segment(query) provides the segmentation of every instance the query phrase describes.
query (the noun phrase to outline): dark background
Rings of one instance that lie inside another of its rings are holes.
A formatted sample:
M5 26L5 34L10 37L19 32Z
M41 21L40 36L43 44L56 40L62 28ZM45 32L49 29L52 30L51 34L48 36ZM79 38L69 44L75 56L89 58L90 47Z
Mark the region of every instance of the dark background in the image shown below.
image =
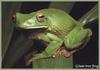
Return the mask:
M98 65L98 20L97 20L93 22L90 22L92 23L87 25L84 27L88 27L92 29L93 33L93 35L90 40L84 48L77 53L74 57L74 62L73 66L75 67L75 64L89 65L94 64L94 65ZM98 3L96 2L75 2L75 3L70 13L69 13L71 16L77 20L87 12L96 4ZM24 13L31 13L31 12L39 10L44 8L48 8L51 2L21 2L21 3L20 7L21 5L19 12ZM7 57L7 53L11 54L9 52L9 51L13 45L14 41L19 37L20 34L21 36L23 31L18 30L17 31L15 27L11 38L10 43L8 46L7 52L6 53L2 62L2 67L5 68L8 66L9 68L9 64L8 65L7 62L8 58ZM32 66L33 65L27 66L26 67L24 60L23 60L27 53L31 52L32 51L34 50L32 49L34 47L32 47L30 48L29 49L29 50L21 56L20 57L18 61L12 66L10 66L10 67L15 68L31 68ZM33 42L31 41L30 40L28 45L27 43L27 46L32 46ZM40 51L44 49L42 47L41 49L35 49ZM37 45L37 42L34 43ZM25 35L24 39L26 37Z

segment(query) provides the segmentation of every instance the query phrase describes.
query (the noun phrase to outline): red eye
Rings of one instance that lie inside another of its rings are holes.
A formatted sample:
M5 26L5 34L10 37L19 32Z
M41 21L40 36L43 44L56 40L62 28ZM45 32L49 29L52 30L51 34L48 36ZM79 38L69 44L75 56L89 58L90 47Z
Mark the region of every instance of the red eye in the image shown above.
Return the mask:
M12 20L15 24L16 18L16 16L14 14L12 17Z
M46 21L45 20L45 17L43 13L42 12L38 12L36 15L36 17L37 21L42 22Z

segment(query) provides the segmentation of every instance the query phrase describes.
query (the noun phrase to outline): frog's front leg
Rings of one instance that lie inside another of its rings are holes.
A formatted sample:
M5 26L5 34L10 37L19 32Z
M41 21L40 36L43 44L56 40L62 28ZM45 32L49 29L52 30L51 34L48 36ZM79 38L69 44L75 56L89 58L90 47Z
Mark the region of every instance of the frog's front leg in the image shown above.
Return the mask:
M65 37L64 41L64 45L65 43L66 48L71 50L76 48L80 48L78 47L85 44L83 43L86 43L92 34L91 30L89 29L84 29L80 27L76 27Z
M55 35L50 33L46 33L48 34L42 34L38 36L38 39L41 40L48 42L49 42L49 43L45 50L41 53L34 55L34 57L28 61L27 65L31 62L39 59L52 57L53 53L54 53L58 50L61 45L62 45L63 41Z

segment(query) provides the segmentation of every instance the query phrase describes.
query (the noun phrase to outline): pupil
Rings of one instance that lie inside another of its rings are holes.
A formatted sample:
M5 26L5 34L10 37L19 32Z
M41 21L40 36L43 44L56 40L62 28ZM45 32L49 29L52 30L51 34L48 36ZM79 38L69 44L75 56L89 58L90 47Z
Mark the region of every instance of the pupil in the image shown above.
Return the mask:
M45 16L39 16L39 18L43 18Z

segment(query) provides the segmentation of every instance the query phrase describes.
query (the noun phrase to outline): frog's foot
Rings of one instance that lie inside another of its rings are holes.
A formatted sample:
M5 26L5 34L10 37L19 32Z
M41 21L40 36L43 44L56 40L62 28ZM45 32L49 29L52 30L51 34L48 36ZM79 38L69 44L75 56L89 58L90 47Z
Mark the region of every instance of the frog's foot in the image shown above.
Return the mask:
M62 55L67 58L73 56L71 55L75 55L74 54L77 50L68 51L64 49L61 51L61 53Z
M63 47L59 48L56 52L53 53L52 57L55 58L59 57L61 55L61 51Z
M63 47L59 48L52 56L53 58L57 58L58 57L61 55L62 55L67 58L72 56L77 50L68 51Z

